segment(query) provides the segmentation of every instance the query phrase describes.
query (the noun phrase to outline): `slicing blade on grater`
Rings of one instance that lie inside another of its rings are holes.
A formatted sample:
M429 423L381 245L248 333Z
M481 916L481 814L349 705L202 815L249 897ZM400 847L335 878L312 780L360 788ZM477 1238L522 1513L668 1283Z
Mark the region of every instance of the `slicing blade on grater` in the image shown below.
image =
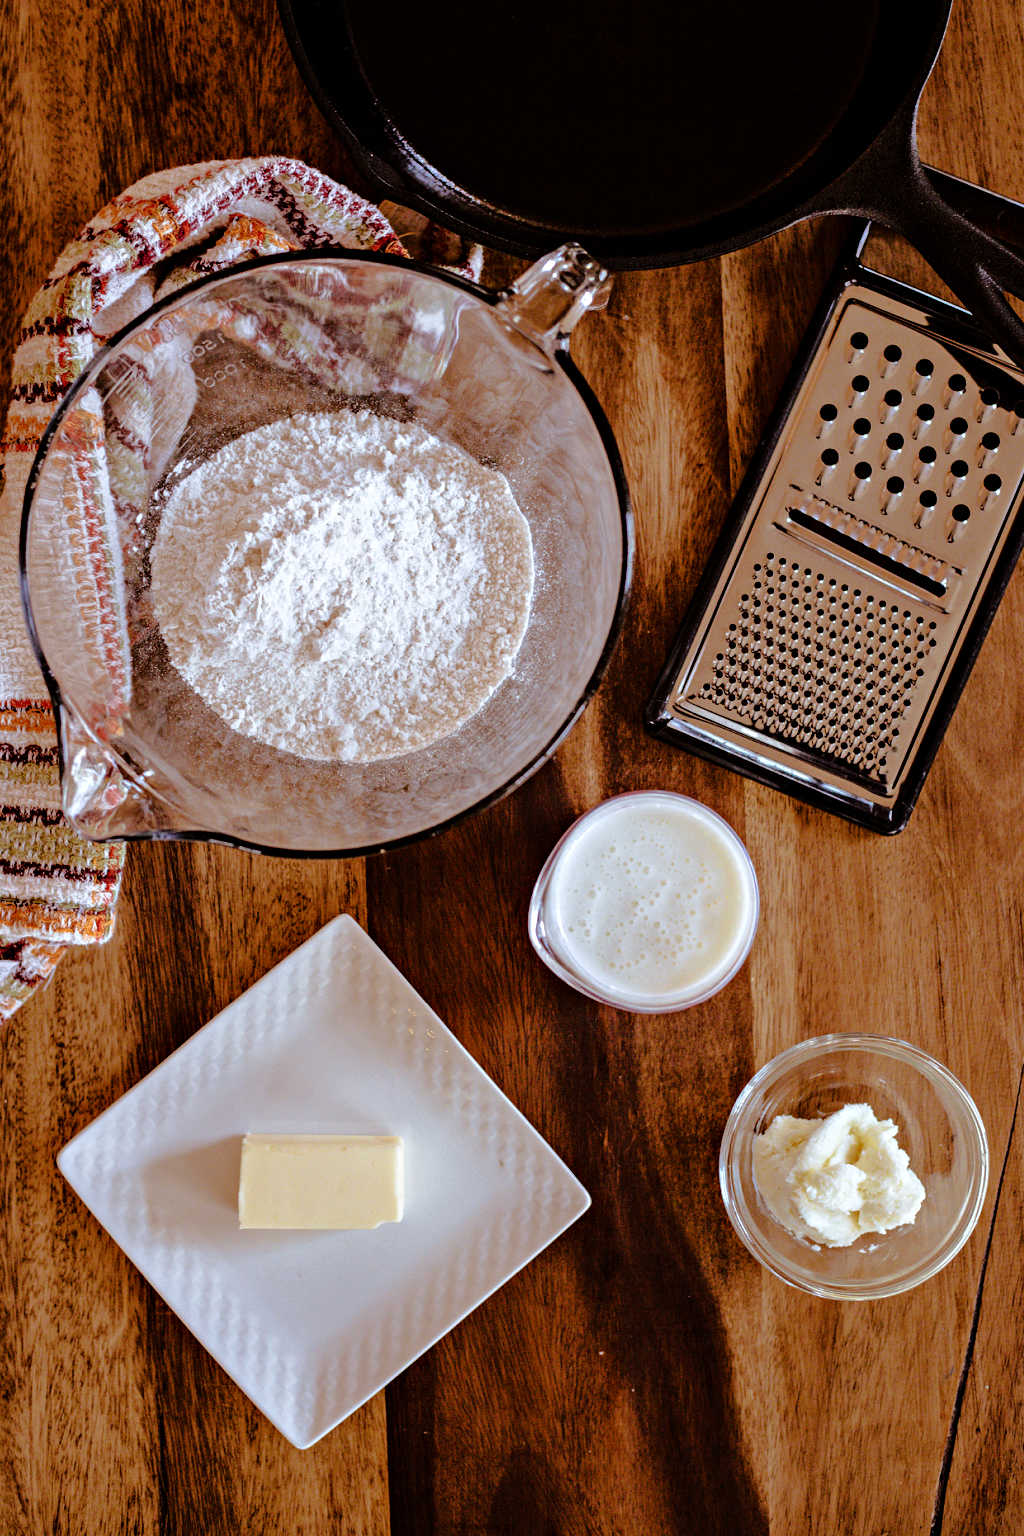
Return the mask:
M1024 541L1024 376L980 333L964 310L872 270L859 260L871 228L866 225L821 307L782 403L744 483L645 715L653 733L797 797L884 833L903 829Z

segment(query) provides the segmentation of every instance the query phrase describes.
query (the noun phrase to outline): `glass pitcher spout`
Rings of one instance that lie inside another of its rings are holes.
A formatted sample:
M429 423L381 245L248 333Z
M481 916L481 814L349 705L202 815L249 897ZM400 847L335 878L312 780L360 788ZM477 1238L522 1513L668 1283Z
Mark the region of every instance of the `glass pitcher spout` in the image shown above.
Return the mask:
M607 270L578 244L568 243L545 255L520 275L511 286L497 297L495 309L507 322L549 355L568 344L569 336L579 321L590 309L602 309L608 302L612 280Z
M64 815L78 833L85 838L100 841L173 833L177 835L203 830L180 816L145 781L145 774L135 777L118 759L116 754L87 729L72 709L62 703L60 714L62 757L61 792Z

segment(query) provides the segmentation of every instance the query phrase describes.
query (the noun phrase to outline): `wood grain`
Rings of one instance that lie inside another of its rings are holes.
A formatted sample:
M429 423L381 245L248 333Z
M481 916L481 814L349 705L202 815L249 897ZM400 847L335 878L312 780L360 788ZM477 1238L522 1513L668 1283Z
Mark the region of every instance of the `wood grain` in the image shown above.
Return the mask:
M1024 1465L1019 1430L1024 1401L1019 1363L1020 1349L1019 1329L1006 1326L1004 1313L1019 1317L1024 1306L1024 1274L1019 1237L1024 1211L1024 1158L1019 1131L1008 1147L999 1175L997 1216L991 1227L983 1284L976 1301L974 1338L964 1364L948 1450L948 1481L941 1491L936 1526L947 1531L969 1530L983 1510L989 1528L1009 1531L1024 1528ZM1021 1109L1019 1085L1016 1113L1019 1128Z
M624 456L637 512L638 572L624 637L599 694L557 757L515 796L440 838L368 863L287 862L202 846L132 847L116 937L105 949L73 956L0 1039L3 1235L0 1245L0 1529L5 1535L302 1536L690 1536L1003 1536L1024 1526L1020 1417L1022 1122L1009 1142L1024 1050L1024 855L1018 835L1024 788L1015 746L1024 738L1024 592L1013 581L908 831L891 842L854 829L645 738L640 712L843 239L838 223L797 228L720 263L618 279L610 312L585 324L573 351L606 407ZM355 914L594 1193L590 1214L374 1401L309 1453L294 1452L241 1396L84 1212L53 1166L60 1145L259 975L340 909ZM784 1045L830 1028L886 1030L918 1042L948 1062L976 1094L1004 1180L994 1224L992 1194L975 1238L947 1271L905 1297L858 1308L811 1300L765 1276L731 1234L717 1190L717 1146L731 1101L754 1069ZM226 155L287 151L345 180L346 162L302 88L270 1L101 5L98 0L10 0L0 28L0 143L5 163L2 348L8 358L21 309L58 249L106 198L148 170ZM523 926L532 880L555 839L579 812L619 789L671 786L707 800L747 839L761 879L764 918L750 964L718 999L678 1017L646 1020L593 1006L556 982L531 955ZM960 3L920 117L924 156L952 172L1024 197L1022 35L1010 0ZM890 260L918 276L921 263L892 248ZM976 1306L989 1226L993 1235L980 1306Z

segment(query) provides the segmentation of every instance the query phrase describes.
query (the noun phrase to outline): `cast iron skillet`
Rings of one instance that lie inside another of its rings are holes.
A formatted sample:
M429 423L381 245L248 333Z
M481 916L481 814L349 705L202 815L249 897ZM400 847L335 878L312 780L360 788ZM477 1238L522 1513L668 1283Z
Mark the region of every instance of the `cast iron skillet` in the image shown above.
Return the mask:
M952 0L682 0L511 0L491 16L474 0L278 0L291 44L312 92L377 189L477 240L518 254L532 255L574 238L614 267L643 269L718 256L814 214L841 212L877 220L907 236L1006 351L1024 366L1024 327L1003 292L1024 293L1024 261L941 199L918 160L915 139L916 106L944 38Z

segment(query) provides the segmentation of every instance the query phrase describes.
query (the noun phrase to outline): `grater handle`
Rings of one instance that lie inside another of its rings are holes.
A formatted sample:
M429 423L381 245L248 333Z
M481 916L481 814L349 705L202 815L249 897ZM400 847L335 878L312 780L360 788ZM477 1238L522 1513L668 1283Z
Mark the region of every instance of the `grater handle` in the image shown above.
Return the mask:
M577 243L568 243L540 258L494 299L495 312L517 331L549 355L566 348L571 331L588 310L605 308L610 291L611 279L607 270Z

